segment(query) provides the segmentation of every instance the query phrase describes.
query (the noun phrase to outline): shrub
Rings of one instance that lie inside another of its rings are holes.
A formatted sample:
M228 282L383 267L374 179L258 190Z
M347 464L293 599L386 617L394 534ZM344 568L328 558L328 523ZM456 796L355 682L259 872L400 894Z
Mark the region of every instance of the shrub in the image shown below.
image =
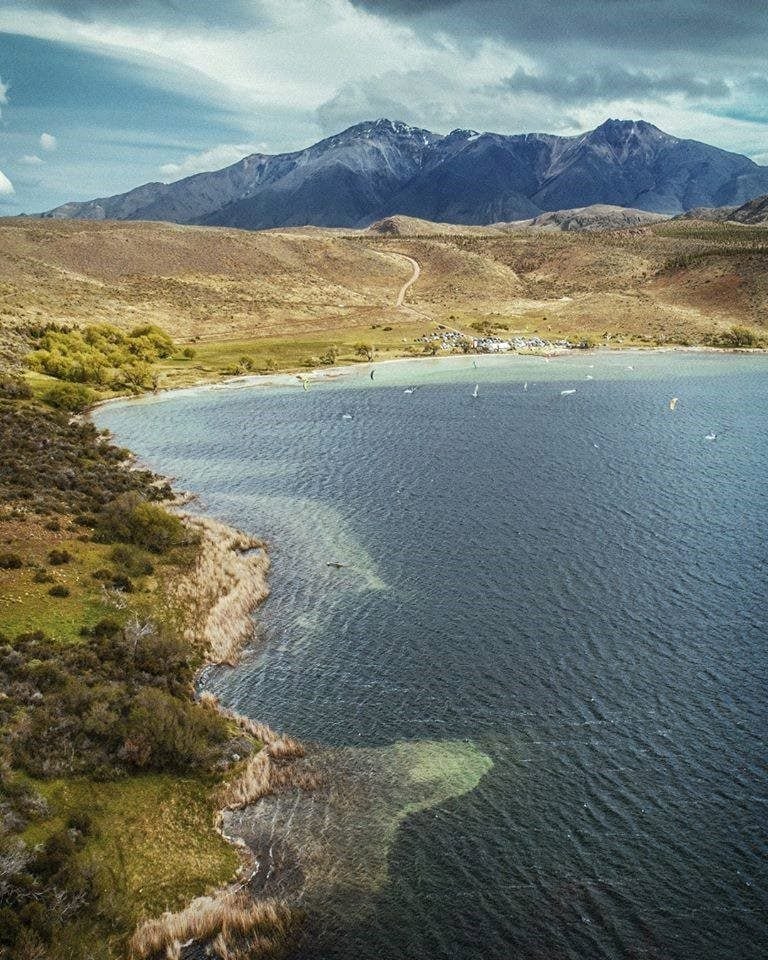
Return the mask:
M85 837L94 836L97 832L95 823L90 813L85 810L80 810L72 813L69 817L67 823L68 828L73 829Z
M187 538L186 530L180 519L158 505L144 501L136 494L125 494L112 501L104 507L97 521L97 532L100 539L107 542L120 541L141 547L153 553L162 553L185 542Z
M320 362L324 365L332 366L335 363L340 353L339 348L332 346L327 349L327 351L320 356Z
M48 592L51 596L58 598L65 598L70 596L70 592L69 588L61 584L57 584L52 587Z
M193 703L180 700L156 688L146 687L136 695L128 715L122 754L127 761L140 768L164 769L184 769L190 766L209 766L216 755L211 745L225 743L228 734L226 720L218 714L197 709Z
M0 374L0 397L7 399L30 399L32 396L32 391L28 384L22 378L13 376L6 374Z
M188 347L183 350L182 355L184 359L191 360L196 356L196 351L194 348Z
M43 396L45 402L53 407L71 412L80 412L93 402L94 396L93 391L79 383L60 383L51 387Z
M366 343L359 343L355 345L355 351L356 355L363 357L370 362L374 359L375 351L375 347Z
M760 339L756 333L751 329L745 326L733 325L729 331L714 335L711 339L713 345L734 349L755 347L759 345Z
M174 345L172 339L161 329L154 325L145 325L136 328L129 333L128 338L127 349L132 353L140 356L144 359L150 361L160 358L166 358L172 356Z
M0 569L4 569L8 570L21 568L23 564L21 557L13 553L0 553Z
M56 566L67 564L72 560L72 555L65 549L52 549L48 555L49 564Z
M111 586L115 589L122 592L129 593L134 592L134 585L132 580L127 576L123 574L116 574L111 579Z
M141 550L128 544L118 544L110 551L110 559L116 566L120 567L130 576L134 577L153 574L154 569L153 565L147 558Z
M49 583L53 582L53 577L47 570L43 569L38 569L33 576L33 582L38 583Z

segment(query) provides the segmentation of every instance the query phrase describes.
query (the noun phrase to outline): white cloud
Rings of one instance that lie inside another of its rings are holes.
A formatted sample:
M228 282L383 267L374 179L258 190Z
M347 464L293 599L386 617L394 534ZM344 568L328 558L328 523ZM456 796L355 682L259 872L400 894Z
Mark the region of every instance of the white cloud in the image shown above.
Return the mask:
M38 156L34 154L26 154L19 157L19 162L26 165L33 166L41 165L44 161Z
M40 137L40 145L43 150L48 151L54 151L57 147L57 141L56 137L47 132L43 132Z
M258 147L252 144L221 144L197 154L189 155L177 163L166 163L160 167L160 172L167 176L179 178L202 172L219 169L234 163L246 156L257 151Z
M13 185L6 175L0 170L0 196L6 196L14 194L14 189Z

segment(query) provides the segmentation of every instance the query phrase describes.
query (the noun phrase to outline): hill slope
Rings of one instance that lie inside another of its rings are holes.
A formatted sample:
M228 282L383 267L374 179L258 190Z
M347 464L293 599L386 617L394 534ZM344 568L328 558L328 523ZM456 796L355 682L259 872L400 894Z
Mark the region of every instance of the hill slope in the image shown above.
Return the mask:
M584 332L693 342L738 322L765 328L768 315L768 230L743 224L664 221L635 230L590 231L471 227L463 229L397 218L382 230L342 232L315 229L255 232L164 224L11 219L0 220L0 339L7 343L17 330L49 320L67 323L110 322L124 329L155 322L177 339L209 341L308 337L318 342L312 351L320 355L345 330L347 340L380 338L382 329L396 343L414 335L404 328L434 329L436 323L466 329L473 323L504 323L511 329L556 333ZM396 305L398 292L414 271L406 257L416 260L422 269L402 308Z
M170 184L149 183L117 196L64 204L42 215L53 218L159 220L257 229L305 225L356 227L396 214L433 221L475 225L534 218L544 212L606 204L672 215L695 207L737 205L768 191L768 170L745 157L694 141L678 139L643 121L608 120L594 130L572 138L535 133L510 136L459 129L445 136L385 119L358 124L301 151L273 156L254 154L222 170L198 174Z

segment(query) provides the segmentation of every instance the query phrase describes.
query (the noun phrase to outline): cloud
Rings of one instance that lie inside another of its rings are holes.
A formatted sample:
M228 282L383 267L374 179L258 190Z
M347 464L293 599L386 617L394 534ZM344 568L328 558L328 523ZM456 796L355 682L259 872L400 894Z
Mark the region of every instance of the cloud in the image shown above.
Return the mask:
M190 155L177 163L166 163L160 167L160 172L169 177L181 178L197 173L219 169L234 163L248 155L257 152L258 148L254 144L221 144L197 154Z
M429 0L354 0L355 5L392 20L423 26L425 30L441 29L469 42L480 36L490 36L516 44L539 43L547 46L588 44L610 49L617 46L629 49L655 50L728 51L739 55L750 49L756 53L765 46L766 6L759 0L731 0L726 4L703 0L675 0L674 4L653 0L547 0L546 5L538 0Z
M731 88L723 79L705 79L680 73L658 75L645 72L631 72L621 68L609 67L601 71L597 70L586 73L568 75L560 72L534 74L520 68L514 74L502 81L502 86L516 93L530 93L548 98L556 103L577 105L598 102L609 103L628 98L643 98L656 96L679 95L691 100L727 100L732 94Z
M56 137L46 132L44 132L40 135L39 142L42 149L49 152L56 150L58 143Z
M69 19L86 23L98 21L178 25L186 23L198 23L219 27L238 27L259 22L258 3L253 0L217 0L216 4L207 0L132 0L24 0L27 6L43 11L51 11L65 16Z
M0 196L9 196L15 193L13 185L7 176L0 170Z
M7 104L8 101L7 98L8 85L4 83L0 77L0 104ZM0 110L0 115L2 112Z
M40 157L34 154L26 154L19 157L19 162L25 165L31 166L35 166L43 164L44 162Z

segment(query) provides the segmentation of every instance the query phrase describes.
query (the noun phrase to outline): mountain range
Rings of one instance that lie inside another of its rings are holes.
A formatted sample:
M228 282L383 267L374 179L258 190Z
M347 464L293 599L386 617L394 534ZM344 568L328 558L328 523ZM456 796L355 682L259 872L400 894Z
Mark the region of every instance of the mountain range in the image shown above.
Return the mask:
M736 206L768 192L768 169L741 155L691 140L677 138L642 120L609 120L589 132L571 138L538 133L506 135L459 129L445 135L384 119L361 123L300 151L276 155L253 154L221 170L196 174L169 184L154 181L114 196L64 204L40 216L53 218L152 220L258 229L294 226L363 227L388 216L402 215L447 223L478 225L537 218L548 212L606 204L673 216L696 208Z

